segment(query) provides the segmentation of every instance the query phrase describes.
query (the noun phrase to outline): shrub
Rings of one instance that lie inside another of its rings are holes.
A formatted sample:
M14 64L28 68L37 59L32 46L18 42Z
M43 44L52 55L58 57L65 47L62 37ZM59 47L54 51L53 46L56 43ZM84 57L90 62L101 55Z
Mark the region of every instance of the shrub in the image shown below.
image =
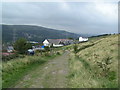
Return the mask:
M14 45L15 50L19 52L17 53L24 54L25 54L26 51L32 47L33 46L29 43L27 43L27 40L23 38L21 38L17 40Z
M45 49L45 51L50 51L50 47L46 46Z
M109 76L108 76L110 81L113 80L117 79L116 78L116 72L115 71L111 71L110 73L109 71Z
M110 69L109 65L113 62L109 61L111 60L111 57L107 57L103 59L102 62L97 62L97 65L102 69L102 73L100 73L104 76L108 76Z
M36 50L35 53L40 53L40 50Z
M8 61L15 58L19 57L20 56L16 53L14 54L13 54L6 56L3 55L2 57L2 61Z
M78 51L78 47L76 43L73 48L74 48L74 53L76 54Z
M55 53L58 55L60 55L60 52Z
M47 52L43 55L47 56L50 56L50 53Z

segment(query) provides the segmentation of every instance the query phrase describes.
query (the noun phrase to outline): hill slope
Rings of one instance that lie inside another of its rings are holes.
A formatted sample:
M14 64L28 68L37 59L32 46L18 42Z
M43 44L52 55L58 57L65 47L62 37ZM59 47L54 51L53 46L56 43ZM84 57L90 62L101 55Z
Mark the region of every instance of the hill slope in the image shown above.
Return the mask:
M76 34L60 30L58 30L42 27L38 26L22 25L2 25L2 33L3 37L1 38L3 38L3 42L10 42L14 40L15 39L16 41L19 37L23 37L27 39L28 40L33 40L41 42L45 39L48 38L53 38L51 39L59 38L63 38L61 39L66 38L70 38L68 37L74 38L78 38L79 36L80 35ZM16 38L13 38L14 37Z
M70 73L68 77L70 79L69 86L73 88L117 88L118 86L118 35L108 35L108 36L101 38L100 37L96 39L94 38L87 42L78 44L77 45L78 47L77 52L75 55L73 48L75 46L70 46L67 48L70 48L71 52L72 52L70 56L69 65L70 69Z
M33 88L54 88L52 87L61 88L59 87L66 88L117 88L118 86L118 35L107 35L109 36L90 38L92 39L87 42L77 44L78 48L77 47L77 52L75 55L74 50L74 45L70 45L55 49L51 53L48 57L44 55L45 53L42 54L42 58L40 53L35 54L37 55L31 56L21 57L5 62L1 63L3 64L2 72L3 78L2 83L3 81L3 87L9 87L11 84L13 87L15 82L18 81L16 86L14 87ZM57 57L52 60L51 58L55 56L56 56L57 52L61 53L66 52L58 57ZM29 70L27 72L27 74L25 70ZM41 64L44 63L44 65Z

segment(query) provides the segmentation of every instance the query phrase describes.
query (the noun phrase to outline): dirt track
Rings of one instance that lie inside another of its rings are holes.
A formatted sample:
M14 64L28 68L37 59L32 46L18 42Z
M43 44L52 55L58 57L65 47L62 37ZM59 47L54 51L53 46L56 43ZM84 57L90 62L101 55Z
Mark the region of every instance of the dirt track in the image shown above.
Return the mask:
M69 56L68 52L66 52L62 55L57 57L52 60L48 60L50 61L42 66L39 66L38 68L33 71L32 71L27 75L23 77L23 79L18 82L17 83L15 87L13 88L67 88L67 82L68 82L66 77L68 73L68 62Z

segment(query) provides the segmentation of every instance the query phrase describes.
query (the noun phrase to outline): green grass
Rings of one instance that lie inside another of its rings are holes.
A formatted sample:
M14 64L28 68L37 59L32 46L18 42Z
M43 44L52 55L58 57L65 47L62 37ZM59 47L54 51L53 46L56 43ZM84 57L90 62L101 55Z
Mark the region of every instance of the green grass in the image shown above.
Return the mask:
M2 87L4 88L13 87L18 80L19 80L28 73L29 73L29 71L33 70L39 66L41 65L41 66L50 59L54 58L56 55L51 55L53 56L42 56L44 57L38 56L26 56L25 58L19 59L21 58L14 59L10 61L6 62L3 62L3 66L2 73L3 71L2 76L2 82L3 86Z
M101 37L97 37L93 38L89 41L84 43L77 44L78 48L78 52L75 55L74 51L73 53L74 49L71 49L71 51L69 63L70 72L68 76L69 82L68 86L71 88L117 88L118 86L118 35L107 35L109 36ZM73 47L72 45L71 47Z
M118 35L107 35L109 36L101 37L97 37L91 38L88 42L77 44L78 48L78 49L77 53L74 53L73 45L69 45L64 47L58 48L55 49L52 53L56 55L53 55L52 57L49 53L46 53L43 57L39 56L39 53L38 56L27 56L24 58L17 58L13 60L7 62L3 62L2 73L3 78L2 82L3 84L3 88L14 87L14 86L18 80L21 80L22 78L23 77L32 70L34 70L39 66L41 66L50 59L54 58L57 55L55 53L59 54L58 55L62 53L63 51L68 50L70 51L69 68L69 74L67 77L69 82L68 83L68 87L71 88L117 88L118 86L118 44ZM43 84L47 87L49 87L49 85L52 80L51 81L46 83L44 81ZM51 77L53 77L49 75L51 74L47 74L45 81ZM27 88L28 87L32 84L28 83L25 87ZM36 77L36 74L35 74L31 77ZM47 55L48 55L48 54L51 56L44 56Z
M2 89L2 59L1 61L2 56L0 53L0 90ZM0 40L0 45L2 45L2 38ZM0 35L2 36L2 26L0 32L1 34ZM1 46L1 48L2 48L2 47ZM1 50L0 52L1 53Z

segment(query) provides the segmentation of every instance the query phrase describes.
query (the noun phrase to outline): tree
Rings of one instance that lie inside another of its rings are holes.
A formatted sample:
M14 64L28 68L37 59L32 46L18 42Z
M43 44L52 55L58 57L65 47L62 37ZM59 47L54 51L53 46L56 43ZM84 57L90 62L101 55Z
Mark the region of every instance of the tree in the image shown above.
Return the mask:
M49 46L45 46L45 49L46 51L50 51L50 47Z
M27 43L27 40L23 38L18 39L14 44L14 47L17 52L18 50L18 53L23 54L25 54L26 51L32 47L33 46L29 43Z
M73 48L74 48L74 53L76 54L78 51L78 47L76 43Z

